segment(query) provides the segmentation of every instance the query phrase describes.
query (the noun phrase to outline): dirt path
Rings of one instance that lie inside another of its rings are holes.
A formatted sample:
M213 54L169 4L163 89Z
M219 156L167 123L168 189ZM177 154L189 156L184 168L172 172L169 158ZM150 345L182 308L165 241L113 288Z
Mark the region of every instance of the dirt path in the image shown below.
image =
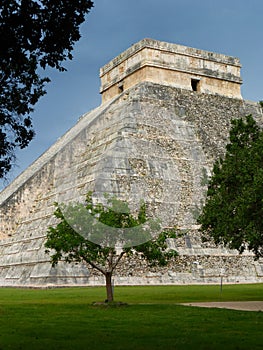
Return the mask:
M194 306L199 307L220 308L233 309L237 310L252 311L263 311L263 301L240 301L236 302L213 302L193 303L185 303L180 305Z

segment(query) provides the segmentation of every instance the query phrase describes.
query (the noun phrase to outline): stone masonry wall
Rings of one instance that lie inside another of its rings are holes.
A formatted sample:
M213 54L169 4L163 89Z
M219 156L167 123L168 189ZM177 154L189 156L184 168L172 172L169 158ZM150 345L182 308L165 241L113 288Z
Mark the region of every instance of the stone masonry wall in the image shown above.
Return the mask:
M28 169L0 194L1 212L0 285L38 285L60 285L103 284L103 280L95 271L87 269L85 265L69 265L62 263L53 269L44 248L47 227L55 223L53 202L83 201L88 190L93 190L98 199L102 201L104 192L111 193L129 201L135 211L141 197L146 201L149 215L159 217L165 227L175 225L180 228L183 235L175 241L170 242L171 246L179 252L179 257L165 269L147 269L141 260L124 261L115 282L120 284L199 283L217 283L222 273L227 282L263 282L262 261L255 262L250 252L240 256L235 252L202 243L195 225L195 220L205 195L207 182L214 160L223 153L227 140L231 120L251 113L262 127L263 123L262 110L258 104L237 99L233 99L215 95L210 95L149 83L141 83L119 95L116 99L83 116L78 123Z

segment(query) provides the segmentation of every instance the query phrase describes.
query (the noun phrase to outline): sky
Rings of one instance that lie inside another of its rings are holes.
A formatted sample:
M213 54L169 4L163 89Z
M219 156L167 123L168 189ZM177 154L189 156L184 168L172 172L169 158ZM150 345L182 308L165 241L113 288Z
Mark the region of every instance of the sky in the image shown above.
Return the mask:
M132 0L94 0L94 6L81 27L81 40L75 44L73 53L74 59L64 64L68 72L58 72L54 70L47 70L47 75L51 78L51 82L47 86L47 94L38 102L32 115L33 123L36 134L35 138L25 150L16 152L17 159L15 167L9 174L8 179L1 183L2 188L7 185L53 144L60 137L77 122L80 116L101 104L99 69L133 44L144 38L149 38L187 46L238 57L242 63L241 75L243 79L242 92L243 99L255 101L263 100L262 82L263 78L263 47L262 43L263 25L262 17L263 9L263 0L257 0Z

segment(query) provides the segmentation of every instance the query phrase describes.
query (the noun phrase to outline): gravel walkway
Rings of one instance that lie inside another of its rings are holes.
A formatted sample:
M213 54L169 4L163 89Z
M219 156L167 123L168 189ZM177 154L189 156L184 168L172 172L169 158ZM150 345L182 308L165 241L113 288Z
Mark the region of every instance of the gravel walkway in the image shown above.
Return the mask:
M237 310L254 311L263 311L263 301L240 301L236 302L213 302L193 303L185 303L180 305L194 306L199 307L220 308L233 309Z

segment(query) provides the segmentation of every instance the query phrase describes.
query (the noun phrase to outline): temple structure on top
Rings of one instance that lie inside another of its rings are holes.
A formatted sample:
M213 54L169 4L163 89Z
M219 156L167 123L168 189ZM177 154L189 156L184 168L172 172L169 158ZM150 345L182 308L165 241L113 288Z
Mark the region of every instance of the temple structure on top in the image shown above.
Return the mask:
M150 39L144 39L135 44L100 69L102 102L106 102L127 89L142 81L155 83L168 86L212 94L216 94L239 99L242 98L240 90L242 82L240 75L241 64L238 58L175 44L168 43Z

